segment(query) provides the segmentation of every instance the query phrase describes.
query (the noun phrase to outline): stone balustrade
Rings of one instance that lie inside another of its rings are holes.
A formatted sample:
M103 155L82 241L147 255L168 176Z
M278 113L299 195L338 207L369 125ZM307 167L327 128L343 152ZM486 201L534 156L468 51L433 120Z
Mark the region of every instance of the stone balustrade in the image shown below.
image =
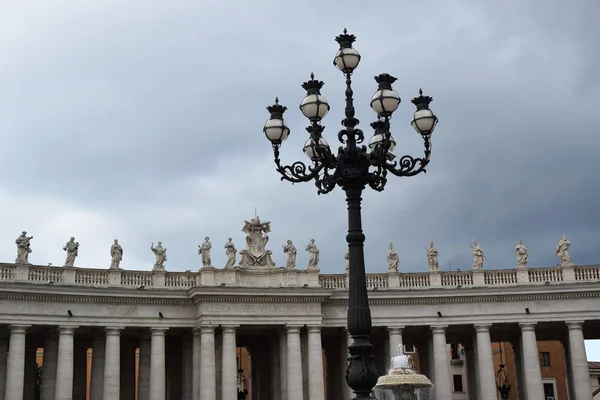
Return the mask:
M196 272L156 272L114 269L99 269L27 265L21 264L0 264L0 282L13 282L52 285L69 285L73 286L175 289L179 290L202 286L232 286L257 288L264 287L317 287L333 290L348 290L348 274L319 274L319 270L290 270L282 268L260 269L244 269L240 268L224 269L207 268ZM503 287L525 285L541 285L600 281L600 265L493 270L459 271L442 271L418 273L377 273L367 274L367 285L370 290L405 289L418 290L437 288Z

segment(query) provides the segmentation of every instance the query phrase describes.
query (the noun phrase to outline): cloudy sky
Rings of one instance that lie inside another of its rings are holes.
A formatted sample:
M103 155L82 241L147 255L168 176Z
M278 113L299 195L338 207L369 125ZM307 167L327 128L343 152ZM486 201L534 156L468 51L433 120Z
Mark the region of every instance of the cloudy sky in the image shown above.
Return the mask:
M280 246L289 238L299 247L299 268L307 264L306 243L313 237L321 251L321 270L328 273L342 272L347 222L343 192L317 197L313 184L293 185L280 181L272 160L272 149L261 131L275 96L290 108L286 114L292 133L282 150L283 161L306 160L301 150L307 123L297 108L304 94L300 85L312 72L326 83L322 92L333 108L324 121L325 135L333 145L343 117L344 78L331 64L338 45L332 39L346 27L359 37L356 46L364 58L354 75L357 115L365 131L376 116L367 105L376 85L372 77L385 71L399 78L395 86L403 101L393 120L393 133L398 143L397 153L422 154L422 141L409 125L414 108L410 101L421 88L435 99L431 107L440 118L428 173L411 178L391 178L384 193L365 192L363 213L368 272L386 271L386 246L393 241L403 271L426 271L425 247L435 239L442 269L469 269L472 262L469 244L476 237L486 254L485 268L515 268L515 242L521 238L530 250L530 267L556 266L555 246L564 232L572 242L572 256L576 264L600 263L600 213L597 208L600 140L600 55L598 48L600 4L594 0L420 1L380 1L375 8L368 2L332 0L283 3L275 0L187 1L3 1L0 22L0 129L3 133L0 175L0 258L11 263L16 254L14 240L23 229L34 236L31 260L34 264L64 263L63 244L73 235L81 244L77 266L107 268L111 241L118 237L124 248L124 269L150 269L154 260L149 245L160 240L168 249L167 270L182 271L200 267L197 245L208 235L213 243L213 264L220 268L225 262L223 245L230 235L239 248L243 247L243 221L257 215L272 222L270 247L278 264L285 262Z

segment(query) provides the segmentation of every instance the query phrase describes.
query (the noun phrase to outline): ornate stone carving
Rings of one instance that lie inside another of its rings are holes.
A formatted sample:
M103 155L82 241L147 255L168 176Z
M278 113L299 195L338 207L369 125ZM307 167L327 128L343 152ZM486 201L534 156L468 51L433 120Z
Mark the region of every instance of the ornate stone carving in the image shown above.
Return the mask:
M391 241L388 247L388 253L387 257L388 261L388 272L395 273L393 272L398 272L399 262L399 257L397 253L393 248L393 243L392 245Z
M226 263L225 268L233 268L235 264L236 260L236 256L237 250L232 242L232 238L228 238L228 240L224 246L227 259Z
M123 253L123 249L121 245L119 244L117 239L115 239L113 244L110 249L111 261L110 269L120 269L119 265L122 260Z
M167 248L163 247L160 240L155 248L154 243L152 243L151 248L156 257L154 265L152 271L165 271L165 268L164 264L167 260Z
M560 266L573 266L573 264L569 251L571 243L567 238L564 233L558 244L556 248L556 254L560 261Z
M349 259L349 248L346 248L345 252L344 253L344 259L346 260L345 265L345 273L348 274L350 270Z
M202 264L202 268L208 268L212 267L211 260L211 251L212 245L209 237L205 237L205 238L204 242L200 245L198 245L198 253L201 257Z
M79 242L75 242L75 238L71 237L69 241L67 242L63 248L63 250L67 252L67 254L64 266L69 267L75 266L74 265L75 260L78 255Z
M472 248L473 258L473 270L481 270L483 267L483 263L485 259L485 255L483 251L474 238L471 245L469 246Z
M29 253L33 252L30 247L30 242L33 236L27 236L27 232L23 231L21 235L16 239L17 251L17 256L15 260L15 264L31 264L28 260Z
M439 252L434 246L434 242L433 240L429 242L431 243L427 249L427 258L429 270L430 272L435 271L439 271L439 264L438 260Z
M315 239L311 239L305 250L310 253L309 254L309 261L307 266L307 270L316 269L318 268L319 258L319 254L320 252L318 248L315 243Z
M286 255L286 269L294 269L296 265L297 251L297 250L295 246L292 242L291 240L287 240L287 241L286 245L283 245L283 251Z
M523 244L522 240L519 240L516 247L517 263L517 268L520 269L525 268L527 267L528 257L528 251L524 244Z
M246 248L240 251L241 258L239 267L264 267L275 268L275 264L272 259L272 251L266 249L266 245L269 239L268 233L271 231L269 221L261 222L259 217L257 216L249 221L246 221L242 230L246 235Z

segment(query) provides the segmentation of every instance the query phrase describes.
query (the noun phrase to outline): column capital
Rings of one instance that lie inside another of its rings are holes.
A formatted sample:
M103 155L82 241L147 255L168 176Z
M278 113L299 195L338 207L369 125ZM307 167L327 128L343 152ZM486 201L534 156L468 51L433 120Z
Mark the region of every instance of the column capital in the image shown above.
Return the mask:
M568 330L582 330L582 329L584 322L585 321L565 321L566 326L567 324Z
M240 326L238 325L221 325L222 334L223 333L235 334L237 329Z
M404 327L387 327L388 332L391 336L391 334L396 334L396 335L400 334L401 335L403 331Z
M438 326L431 326L430 328L433 334L444 334L446 333L447 325L440 325Z
M310 335L310 333L317 334L317 333L319 334L321 333L322 327L321 325L309 325L311 326L307 326L307 330Z
M478 332L489 332L490 328L491 328L492 324L475 324L474 327L475 331Z
M74 331L79 327L77 326L59 326L58 329L59 335L64 336L74 335Z
M119 336L123 328L119 327L105 327L106 336Z
M521 331L535 331L535 328L537 324L536 322L524 322L518 324L521 329Z
M216 328L216 326L212 325L200 325L199 327L201 335L202 334L214 334L214 332Z
M302 327L302 325L286 325L285 327L288 334L292 333L297 334L299 334Z
M11 334L25 334L27 330L27 329L31 327L31 325L10 325L9 329Z
M166 328L160 327L158 328L150 328L150 332L152 336L164 336L169 328Z

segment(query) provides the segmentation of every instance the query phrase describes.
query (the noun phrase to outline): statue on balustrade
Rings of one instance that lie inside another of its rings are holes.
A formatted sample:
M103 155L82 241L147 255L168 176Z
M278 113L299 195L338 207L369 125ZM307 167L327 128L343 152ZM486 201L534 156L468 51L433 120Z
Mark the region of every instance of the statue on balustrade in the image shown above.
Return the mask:
M225 249L227 259L226 263L225 268L233 268L235 264L236 260L236 256L237 250L232 242L232 238L228 238L228 240L224 247Z
M160 240L155 248L154 243L151 244L151 249L155 256L155 262L152 271L165 271L165 267L164 264L167 260L167 248L163 247Z
M275 268L275 264L272 259L272 251L265 249L269 239L268 233L271 231L269 221L262 222L258 216L257 216L249 221L244 221L244 226L242 230L246 235L246 248L240 251L241 258L239 266L243 268L256 267Z
M296 265L297 251L297 250L295 246L292 242L291 240L287 240L287 241L286 245L283 245L283 251L286 255L286 269L294 269Z
M310 253L309 254L309 261L307 266L307 270L316 269L318 268L319 258L319 254L320 252L318 248L315 243L315 239L311 239L305 250Z
M212 245L209 237L205 237L205 238L204 242L200 245L198 245L198 253L201 257L202 265L203 268L207 268L211 267L211 251Z
M78 255L79 242L75 242L75 238L71 237L69 241L67 242L63 248L63 250L67 252L67 254L64 266L69 267L73 267L74 265L75 260Z
M398 272L399 262L399 258L398 254L394 251L393 246L391 242L389 243L387 259L388 257L388 272L392 273L397 272Z
M27 236L27 232L23 231L21 235L16 239L17 251L17 256L15 260L15 264L31 264L28 260L28 256L32 251L30 246L30 242L33 236Z
M120 269L119 265L122 260L123 253L123 249L121 245L119 244L117 239L115 239L113 244L110 249L111 261L110 269Z
M427 258L429 270L431 272L435 271L439 271L439 265L438 258L439 254L438 250L434 247L434 242L432 239L429 246L426 251L427 251Z
M518 269L522 269L527 267L528 257L528 251L524 244L523 244L522 240L519 240L516 247L517 261L517 267Z
M345 273L348 274L350 270L349 259L349 248L346 248L345 252L344 253L344 259L346 260L345 267Z
M471 245L469 246L472 248L473 258L473 270L481 270L483 267L483 263L485 259L485 255L483 251L474 238Z
M560 261L560 266L573 266L573 263L569 251L571 243L567 238L564 233L558 244L556 248L556 254Z

